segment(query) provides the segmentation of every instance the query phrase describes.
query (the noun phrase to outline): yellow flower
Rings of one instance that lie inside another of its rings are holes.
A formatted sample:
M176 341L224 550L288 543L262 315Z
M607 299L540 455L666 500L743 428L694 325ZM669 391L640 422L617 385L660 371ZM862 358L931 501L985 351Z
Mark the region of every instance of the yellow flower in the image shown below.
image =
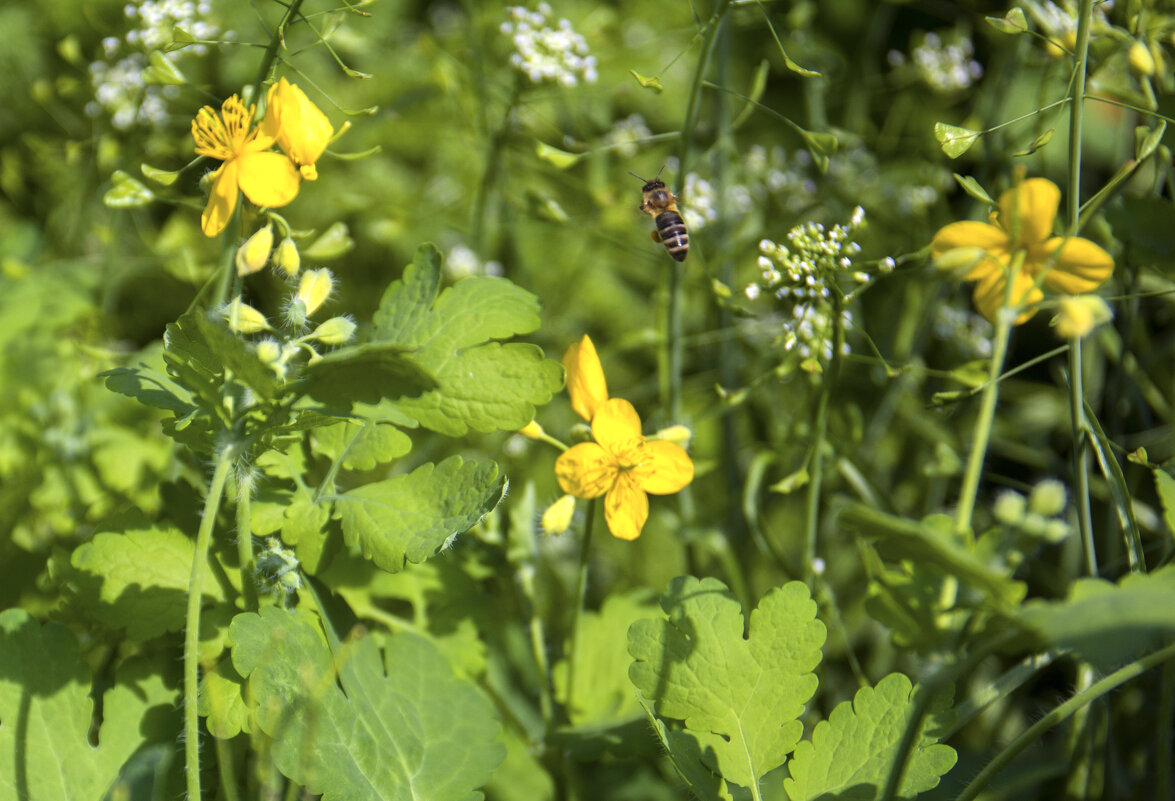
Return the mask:
M273 137L282 149L297 166L302 177L307 180L315 180L317 176L315 165L334 134L334 130L325 114L312 102L300 88L281 77L279 82L271 86L267 95L267 114L260 127L264 133Z
M275 138L251 127L255 106L246 107L236 94L224 101L219 114L210 106L203 107L192 122L191 130L197 154L219 159L224 162L213 175L213 183L208 202L200 221L205 236L214 237L223 231L236 207L240 191L251 201L260 207L279 207L288 204L297 196L300 180L298 170L287 156L274 152L267 152Z
M1057 313L1050 322L1060 337L1068 339L1086 337L1095 327L1112 319L1113 313L1106 301L1095 294L1086 296L1064 297L1059 300Z
M566 374L566 382L573 410L590 423L596 411L608 398L608 394L603 369L593 343L588 336L584 335L580 342L572 344L567 350L562 361Z
M660 440L647 440L641 433L641 421L632 405L626 400L614 398L600 403L592 419L592 431L595 441L577 444L561 454L556 461L555 470L559 484L565 492L576 497L590 499L604 496L605 517L612 535L625 540L637 539L648 516L648 493L661 495L678 492L692 481L695 469L687 453L677 444Z
M1008 302L1011 307L1025 309L1017 318L1016 324L1023 323L1035 313L1033 307L1044 297L1039 284L1059 292L1074 295L1091 292L1108 279L1113 271L1113 258L1101 247L1084 238L1052 236L1052 230L1060 200L1060 189L1048 179L1032 178L1003 193L999 201L999 211L992 215L990 223L967 221L949 224L938 231L932 242L933 256L938 259L958 248L979 248L986 254L964 276L964 280L975 281L974 300L978 310L990 321L1005 304L1007 282L1014 256L1021 251L1024 255L1022 266L1015 278Z
M565 494L547 508L541 516L542 531L548 535L556 535L564 533L571 524L575 509L575 497Z

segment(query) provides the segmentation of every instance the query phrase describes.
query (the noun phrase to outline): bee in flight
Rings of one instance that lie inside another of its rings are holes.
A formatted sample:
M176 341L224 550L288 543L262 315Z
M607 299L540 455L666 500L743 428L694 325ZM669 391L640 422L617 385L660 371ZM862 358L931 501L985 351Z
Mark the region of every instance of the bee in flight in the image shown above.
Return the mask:
M654 218L656 229L651 232L652 239L663 244L672 258L679 262L683 262L688 254L689 238L685 224L677 208L675 195L667 189L665 183L659 179L664 166L654 179L647 180L634 173L629 173L643 182L640 210Z

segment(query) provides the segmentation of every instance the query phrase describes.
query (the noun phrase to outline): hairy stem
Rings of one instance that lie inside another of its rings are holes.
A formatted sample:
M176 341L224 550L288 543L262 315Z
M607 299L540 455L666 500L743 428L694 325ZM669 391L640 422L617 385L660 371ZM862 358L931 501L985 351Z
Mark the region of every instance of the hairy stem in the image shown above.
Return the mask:
M569 723L572 714L575 685L576 668L579 654L580 625L586 594L587 579L590 559L590 546L594 523L594 518L597 501L589 501L582 540L575 600L571 625L570 647L568 657L567 694L565 705L567 718Z
M190 801L201 801L199 763L199 721L197 703L199 679L198 648L202 588L212 533L226 483L236 455L234 449L228 447L220 454L209 486L197 535L188 592L184 650L184 712L185 764L187 790Z
M841 361L841 352L844 341L843 310L843 299L834 292L832 301L833 351L820 390L813 443L812 467L806 500L804 570L811 586L815 585L813 563L816 558L819 527L819 511L822 489L824 454L827 436L830 399L838 379Z

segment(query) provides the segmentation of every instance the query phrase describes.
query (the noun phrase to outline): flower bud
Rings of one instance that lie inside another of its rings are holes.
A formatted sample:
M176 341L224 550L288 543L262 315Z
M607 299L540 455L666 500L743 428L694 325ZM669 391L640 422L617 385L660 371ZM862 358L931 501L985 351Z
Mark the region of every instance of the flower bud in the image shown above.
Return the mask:
M1067 497L1065 485L1056 479L1045 479L1036 484L1031 491L1028 501L1028 507L1030 511L1048 517L1054 517L1061 514L1065 509Z
M311 335L311 337L326 345L334 346L343 344L351 339L356 329L356 324L347 318L342 316L332 318L319 325Z
M1148 48L1143 42L1135 41L1130 47L1127 53L1127 61L1132 71L1137 75L1151 77L1155 75L1156 69L1156 61Z
M1057 335L1066 339L1086 337L1096 326L1112 319L1114 314L1104 299L1096 295L1063 296L1059 301L1057 313L1049 323L1056 328Z
M543 513L541 519L542 530L545 534L552 535L562 534L569 528L575 509L575 498L569 494L565 494L547 508Z
M1018 526L1025 520L1026 502L1024 496L1017 492L1009 490L1001 493L996 497L992 512L996 520L1003 524L1010 526Z
M315 313L330 296L333 288L333 278L329 270L323 268L315 270L309 270L302 274L295 299L303 304L306 317Z
M269 330L270 326L262 313L253 307L241 301L238 295L225 310L224 315L231 330L244 334L253 334L265 330Z
M273 246L274 237L272 227L268 224L256 232L237 250L235 259L238 275L243 277L259 271L264 268L269 259Z
M684 448L687 447L692 437L692 430L686 426L678 424L666 427L655 433L652 438L667 441L678 445Z
M288 235L279 244L273 258L274 265L288 278L296 276L300 268L300 254L297 246Z
M953 248L944 252L934 260L934 266L939 270L961 277L969 273L988 254L982 247L974 247L965 247Z
M536 421L532 420L528 424L518 431L518 433L533 440L538 440L542 439L545 433L542 427Z
M271 365L275 363L281 358L282 352L281 345L276 341L272 339L265 339L258 343L256 347L256 353L258 357L263 363Z

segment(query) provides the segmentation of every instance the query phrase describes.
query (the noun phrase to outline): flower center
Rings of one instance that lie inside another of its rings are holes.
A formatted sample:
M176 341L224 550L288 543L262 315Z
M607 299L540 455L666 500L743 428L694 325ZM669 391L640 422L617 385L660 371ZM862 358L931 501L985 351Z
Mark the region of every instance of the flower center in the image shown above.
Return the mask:
M197 154L224 160L228 160L238 156L253 136L249 131L255 109L252 105L247 108L236 94L225 101L219 114L209 106L202 107L192 124L192 134L196 144L195 150Z

